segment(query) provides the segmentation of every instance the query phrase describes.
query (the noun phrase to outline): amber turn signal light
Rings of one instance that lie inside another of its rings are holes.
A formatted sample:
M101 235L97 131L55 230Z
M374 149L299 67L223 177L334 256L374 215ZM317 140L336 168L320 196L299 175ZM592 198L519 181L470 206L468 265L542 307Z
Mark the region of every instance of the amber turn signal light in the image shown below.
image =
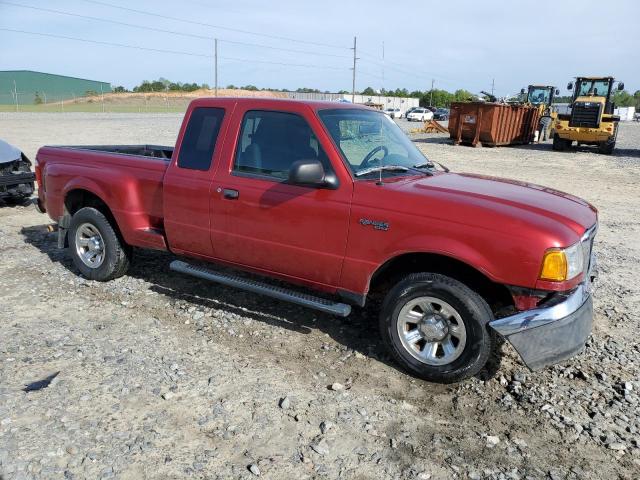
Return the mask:
M545 254L543 259L542 266L539 278L542 280L557 281L563 281L567 279L568 270L567 259L564 251L560 250L548 250Z

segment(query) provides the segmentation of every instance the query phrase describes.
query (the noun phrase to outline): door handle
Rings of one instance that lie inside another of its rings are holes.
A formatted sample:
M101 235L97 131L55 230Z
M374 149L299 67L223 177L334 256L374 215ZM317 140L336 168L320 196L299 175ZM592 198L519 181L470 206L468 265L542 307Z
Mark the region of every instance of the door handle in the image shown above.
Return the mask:
M239 191L234 189L222 189L223 197L226 199L234 200L239 198Z

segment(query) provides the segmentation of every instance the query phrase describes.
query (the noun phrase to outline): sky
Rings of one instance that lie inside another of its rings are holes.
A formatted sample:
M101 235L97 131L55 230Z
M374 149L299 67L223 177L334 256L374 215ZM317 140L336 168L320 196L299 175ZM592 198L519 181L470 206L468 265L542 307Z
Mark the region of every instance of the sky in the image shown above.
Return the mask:
M498 96L513 94L529 84L550 84L558 86L565 95L567 82L577 75L612 75L625 82L627 91L640 90L640 30L634 26L640 16L640 4L637 0L581 1L566 0L510 1L490 0L426 1L366 1L242 0L176 0L0 0L0 70L33 70L105 81L130 88L142 81L162 77L175 81L214 84L213 38L218 38L218 83L292 89L306 87L329 91L352 90L353 39L357 36L356 88L427 90L432 86L452 91L463 88L475 93L493 88ZM143 48L129 48L33 34L60 36ZM102 21L39 10L46 9L108 20ZM123 10L114 5L139 11Z

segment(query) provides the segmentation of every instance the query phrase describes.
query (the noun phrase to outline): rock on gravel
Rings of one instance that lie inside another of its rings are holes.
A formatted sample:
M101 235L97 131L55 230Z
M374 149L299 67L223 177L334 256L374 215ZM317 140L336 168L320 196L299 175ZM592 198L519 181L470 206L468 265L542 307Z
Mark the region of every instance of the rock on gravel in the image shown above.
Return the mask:
M279 403L279 407L284 410L286 410L290 408L291 403L289 398L288 396L280 399Z
M319 437L314 440L310 445L311 449L320 455L324 455L328 454L330 450L327 441L324 437Z
M486 444L488 448L492 448L496 446L500 443L500 438L497 436L493 436L489 435L485 437L486 443Z

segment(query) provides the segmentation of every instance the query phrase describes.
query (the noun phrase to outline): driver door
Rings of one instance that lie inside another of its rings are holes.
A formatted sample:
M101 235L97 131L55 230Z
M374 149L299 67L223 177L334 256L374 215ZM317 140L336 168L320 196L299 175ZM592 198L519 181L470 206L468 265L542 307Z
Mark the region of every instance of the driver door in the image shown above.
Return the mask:
M309 109L296 105L286 105L273 111L273 102L260 109L253 101L250 109L237 106L232 124L237 130L228 137L235 136L235 141L227 142L226 156L231 159L227 168L220 168L215 175L212 202L212 241L218 256L227 262L300 280L331 286L338 286L347 242L352 185L325 152L332 152L328 138ZM337 189L318 188L293 185L287 182L289 167L295 160L316 159L321 161L326 170L332 171L342 178Z

